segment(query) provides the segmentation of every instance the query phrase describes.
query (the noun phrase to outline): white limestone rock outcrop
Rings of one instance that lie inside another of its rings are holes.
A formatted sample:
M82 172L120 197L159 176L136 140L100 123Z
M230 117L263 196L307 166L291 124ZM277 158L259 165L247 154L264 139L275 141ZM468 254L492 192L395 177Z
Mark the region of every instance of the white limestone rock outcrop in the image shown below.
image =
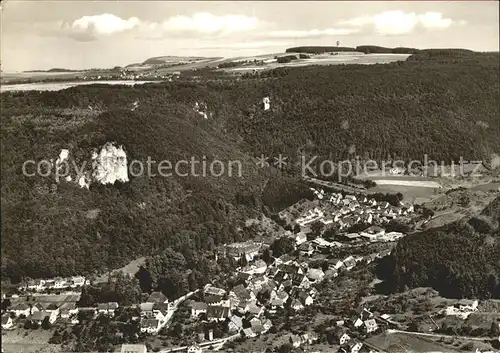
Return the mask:
M199 104L198 102L195 102L195 104L193 108L194 111L201 115L204 119L208 119L208 117L207 113L208 109L207 105L203 103Z
M268 97L264 97L263 100L263 107L265 111L269 110L270 108L270 98Z
M67 149L61 149L60 155L56 161L56 166L58 166L62 163L68 159L69 155L69 150Z
M85 175L81 175L79 179L78 180L78 184L81 188L85 188L89 189L90 183L90 181L88 179Z
M102 184L113 184L117 181L122 182L129 182L128 173L127 156L122 146L115 146L114 144L107 142L98 153L94 151L92 155L93 168L92 177L93 181Z

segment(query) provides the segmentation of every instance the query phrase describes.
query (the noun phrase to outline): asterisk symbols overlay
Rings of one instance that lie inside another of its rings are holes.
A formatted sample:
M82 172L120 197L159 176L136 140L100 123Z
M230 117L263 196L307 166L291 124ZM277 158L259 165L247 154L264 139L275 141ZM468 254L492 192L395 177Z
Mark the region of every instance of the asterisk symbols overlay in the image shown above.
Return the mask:
M262 168L266 166L269 166L269 163L267 161L268 157L265 157L262 153L260 157L257 157L257 163L256 163L258 167Z
M287 161L286 163L287 157L282 156L280 153L278 157L274 157L275 162L274 165L281 169L285 166L287 165Z

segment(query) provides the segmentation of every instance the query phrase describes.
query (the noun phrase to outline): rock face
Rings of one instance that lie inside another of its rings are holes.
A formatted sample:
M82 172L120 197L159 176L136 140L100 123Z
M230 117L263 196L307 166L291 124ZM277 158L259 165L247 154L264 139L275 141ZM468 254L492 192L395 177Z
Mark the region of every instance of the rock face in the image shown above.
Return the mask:
M199 104L200 103L196 102L193 108L194 111L201 115L204 119L208 119L208 117L207 113L208 109L207 105L203 103Z
M264 97L263 100L263 107L265 111L269 110L270 108L270 98L268 97Z
M103 184L113 184L117 181L122 182L129 182L127 163L127 155L121 146L116 146L113 144L108 142L103 147L99 153L94 152L92 156L93 165L94 165L92 176L94 181ZM82 187L83 182L80 177L79 183Z
M89 189L90 183L85 176L86 175L81 175L78 181L78 185L82 188L86 188Z
M496 168L500 167L500 156L496 154L492 154L490 160L490 164L492 169L496 169Z
M67 159L69 155L69 150L67 149L62 149L58 158L56 161L56 166L58 166L66 160L68 160Z
M91 156L92 164L92 168L85 171L77 171L75 178L69 173L62 176L66 182L76 182L80 187L89 189L91 183L109 184L113 184L117 181L122 182L129 182L128 173L127 156L125 151L122 146L118 146L108 142L102 148L99 152L93 151ZM51 160L53 165L61 171L63 162L69 163L69 155L70 153L68 149L62 149L58 158L55 163Z

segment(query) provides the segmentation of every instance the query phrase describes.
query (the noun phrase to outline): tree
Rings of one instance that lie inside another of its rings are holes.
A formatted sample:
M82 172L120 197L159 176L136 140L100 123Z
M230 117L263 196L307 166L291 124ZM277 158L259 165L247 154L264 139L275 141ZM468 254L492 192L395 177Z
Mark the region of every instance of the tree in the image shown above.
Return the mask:
M270 254L270 250L266 248L263 252L262 259L267 264L269 265L270 264L273 262L273 259L271 255Z
M271 246L271 250L273 251L273 256L277 258L285 254L292 252L295 248L295 242L292 238L286 237L281 237L277 239L276 239Z
M52 344L61 344L62 342L62 337L59 331L57 330L56 330L51 338L49 339L49 343Z
M50 323L49 318L47 315L43 320L41 324L42 329L47 330L51 328L51 324Z
M286 343L282 345L281 345L279 349L278 348L278 353L289 353L293 352L293 347L290 343Z
M139 282L136 278L132 278L126 275L119 271L115 274L110 275L109 280L109 290L110 294L116 297L116 301L122 306L128 306L140 300L141 292L141 288Z
M248 262L244 253L240 258L239 261L239 266L243 268L244 267L248 265Z
M183 325L178 322L174 324L172 329L172 333L174 337L178 338L182 337L183 329Z
M312 232L315 237L319 237L324 228L324 224L318 221L312 224L311 227Z
M468 206L470 202L470 198L468 194L466 193L462 193L461 195L460 193L458 200L458 204L462 207L466 207Z
M7 299L3 299L1 303L1 309L3 313L5 310L6 312L7 308L11 306L11 302L9 298L5 298Z
M424 207L422 209L424 219L425 218L430 218L434 216L434 211L428 208Z
M33 328L32 322L29 320L25 320L24 324L23 328L24 326L24 329L28 330Z
M153 280L150 273L149 272L144 266L140 266L139 270L138 271L135 276L139 281L139 282L142 292L150 292L153 288Z
M472 352L474 348L474 346L473 342L469 342L465 344L460 347L461 350L469 352Z
M496 338L500 337L500 323L496 322L492 322L490 330L490 337L495 338Z
M418 332L419 330L418 324L416 322L412 321L409 325L408 327L408 331L413 332Z

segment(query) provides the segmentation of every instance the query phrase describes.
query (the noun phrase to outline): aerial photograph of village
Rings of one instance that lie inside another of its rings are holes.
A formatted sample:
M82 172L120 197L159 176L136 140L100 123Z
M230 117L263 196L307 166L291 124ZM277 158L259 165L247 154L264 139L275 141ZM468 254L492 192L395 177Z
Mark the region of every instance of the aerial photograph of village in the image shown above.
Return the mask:
M1 353L113 352L118 353L222 352L241 353L500 353L500 100L499 3L495 1L332 1L310 2L268 1L142 1L6 1L1 3L0 141L1 145Z

